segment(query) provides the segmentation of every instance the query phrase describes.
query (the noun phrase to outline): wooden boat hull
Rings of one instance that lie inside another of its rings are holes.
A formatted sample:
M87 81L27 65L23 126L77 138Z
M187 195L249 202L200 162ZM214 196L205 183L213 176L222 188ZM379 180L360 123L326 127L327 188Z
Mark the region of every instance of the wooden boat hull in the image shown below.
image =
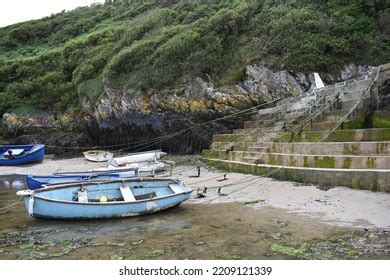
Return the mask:
M19 191L18 194L24 196L24 203L26 208L31 216L37 218L72 220L97 219L110 219L136 216L149 214L178 206L183 202L189 199L192 191L183 182L164 179L128 179L123 181L125 185L130 185L132 190L136 193L145 193L150 188L159 193L157 197L132 201L117 201L104 203L98 202L90 202L66 201L59 198L68 196L78 190L79 185L75 184L66 184L49 188L39 189L35 191ZM93 183L83 185L92 195L95 191L100 196L99 192L108 194L110 190L114 189L115 184L122 184L122 181L118 181L105 184L107 188L99 189L99 184ZM175 191L163 187L166 183L170 183L165 181L173 182L178 186ZM141 183L144 187L138 187Z
M45 146L40 144L36 144L38 145L22 145L4 146L0 146L0 166L10 166L19 165L37 162L43 160L45 155ZM10 149L24 149L25 151L22 155L18 156L17 157L16 155L14 159L8 159L1 155L5 152Z
M109 152L106 151L92 150L90 151L83 152L84 157L88 160L94 162L106 162L112 159L113 158L113 154Z

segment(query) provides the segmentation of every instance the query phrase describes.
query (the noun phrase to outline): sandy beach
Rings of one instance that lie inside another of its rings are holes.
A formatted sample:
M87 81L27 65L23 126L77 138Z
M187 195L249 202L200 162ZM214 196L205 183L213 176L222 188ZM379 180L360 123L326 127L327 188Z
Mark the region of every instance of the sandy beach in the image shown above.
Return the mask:
M316 186L300 184L284 181L279 181L248 174L233 173L225 173L208 167L204 165L201 168L201 176L197 177L197 167L200 163L187 161L185 165L175 165L172 174L174 178L183 180L194 190L193 198L186 203L203 204L228 203L241 202L255 209L277 208L303 217L307 217L328 225L350 228L383 229L390 230L390 194L386 193L358 190L342 187L336 187L326 190ZM82 158L73 158L69 159L45 159L43 163L28 166L0 167L0 175L15 174L32 174L39 175L50 174L56 171L84 171L102 167L106 167L107 163L98 163L90 162ZM204 187L208 188L205 198L196 199L198 188L201 192ZM186 158L176 157L172 160L179 162L184 162ZM169 171L158 176L166 177L170 175ZM222 196L217 193L220 186ZM226 179L224 181L224 174L227 174Z

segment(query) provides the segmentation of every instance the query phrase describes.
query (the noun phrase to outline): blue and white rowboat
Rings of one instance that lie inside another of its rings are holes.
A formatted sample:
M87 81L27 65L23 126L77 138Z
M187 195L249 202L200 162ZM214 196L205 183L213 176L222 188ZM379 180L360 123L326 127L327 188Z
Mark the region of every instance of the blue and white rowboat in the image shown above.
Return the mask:
M179 206L183 202L189 199L192 191L183 181L168 179L149 178L147 179L139 178L110 181L58 184L35 190L23 190L16 193L23 197L25 206L30 216L37 218L78 220L85 219L106 219L128 217L148 214Z
M122 178L133 178L138 176L138 172L137 168L132 170L123 172L117 171L119 172L99 173L92 173L88 172L84 173L81 173L77 175L63 175L59 174L44 176L26 175L26 181L28 189L34 190L35 189L42 188L44 185L71 182L77 182L91 180L110 180Z
M122 174L124 174L124 175L128 172L135 172L139 172L138 168L132 167L127 167L123 168L117 168L111 169L105 168L97 169L86 171L63 172L56 172L52 175L59 176L63 176L67 175L72 176L77 176L81 175L82 176L89 176L101 174L118 174L122 175L119 177L123 178Z

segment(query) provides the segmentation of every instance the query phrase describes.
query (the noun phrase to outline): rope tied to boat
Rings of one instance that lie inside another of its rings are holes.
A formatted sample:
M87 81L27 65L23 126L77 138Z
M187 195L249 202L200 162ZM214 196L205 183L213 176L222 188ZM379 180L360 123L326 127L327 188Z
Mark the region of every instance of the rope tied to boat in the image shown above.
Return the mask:
M20 197L17 201L8 205L4 207L0 208L0 211L5 210L12 208L21 203L23 203L20 201L24 198L22 197Z

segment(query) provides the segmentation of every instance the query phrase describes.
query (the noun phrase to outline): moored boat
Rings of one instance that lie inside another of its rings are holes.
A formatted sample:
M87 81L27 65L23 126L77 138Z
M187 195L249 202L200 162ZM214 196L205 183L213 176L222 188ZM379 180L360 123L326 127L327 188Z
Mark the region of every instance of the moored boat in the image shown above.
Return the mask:
M189 199L192 191L183 181L169 179L139 178L110 181L58 184L35 190L25 190L16 192L18 195L23 197L25 206L30 216L37 218L77 220L84 219L100 219L119 218L149 214L178 206L183 202Z
M146 162L157 162L157 160L166 155L166 153L161 151L162 150L153 150L155 151L150 151L135 153L128 154L127 156L114 158L110 161L110 165L115 166L113 167L124 166L127 164L137 163Z
M166 171L168 165L162 162L150 162L152 163L144 162L140 162L142 163L138 163L126 164L126 166L118 167L111 165L110 165L106 168L100 168L94 169L91 171L96 172L116 172L129 169L138 169L139 174L140 173L150 173L152 174L161 172Z
M117 173L119 174L121 178L125 176L126 172L134 172L138 173L138 168L130 167L124 167L122 168L102 168L85 171L81 171L61 172L56 172L52 175L62 175L60 176L67 175L80 175L91 176L97 174L108 174Z
M27 187L32 190L40 188L44 185L50 184L54 184L70 182L75 182L93 180L110 180L122 178L133 178L138 176L138 169L134 169L125 172L97 173L81 173L77 175L58 175L40 176L30 175L26 176Z
M34 145L10 145L0 146L0 166L2 165L9 166L26 164L36 162L43 160L45 153L45 146L41 144Z
M94 150L90 150L82 153L87 160L95 162L106 162L112 159L113 158L113 154L112 153L107 151Z

